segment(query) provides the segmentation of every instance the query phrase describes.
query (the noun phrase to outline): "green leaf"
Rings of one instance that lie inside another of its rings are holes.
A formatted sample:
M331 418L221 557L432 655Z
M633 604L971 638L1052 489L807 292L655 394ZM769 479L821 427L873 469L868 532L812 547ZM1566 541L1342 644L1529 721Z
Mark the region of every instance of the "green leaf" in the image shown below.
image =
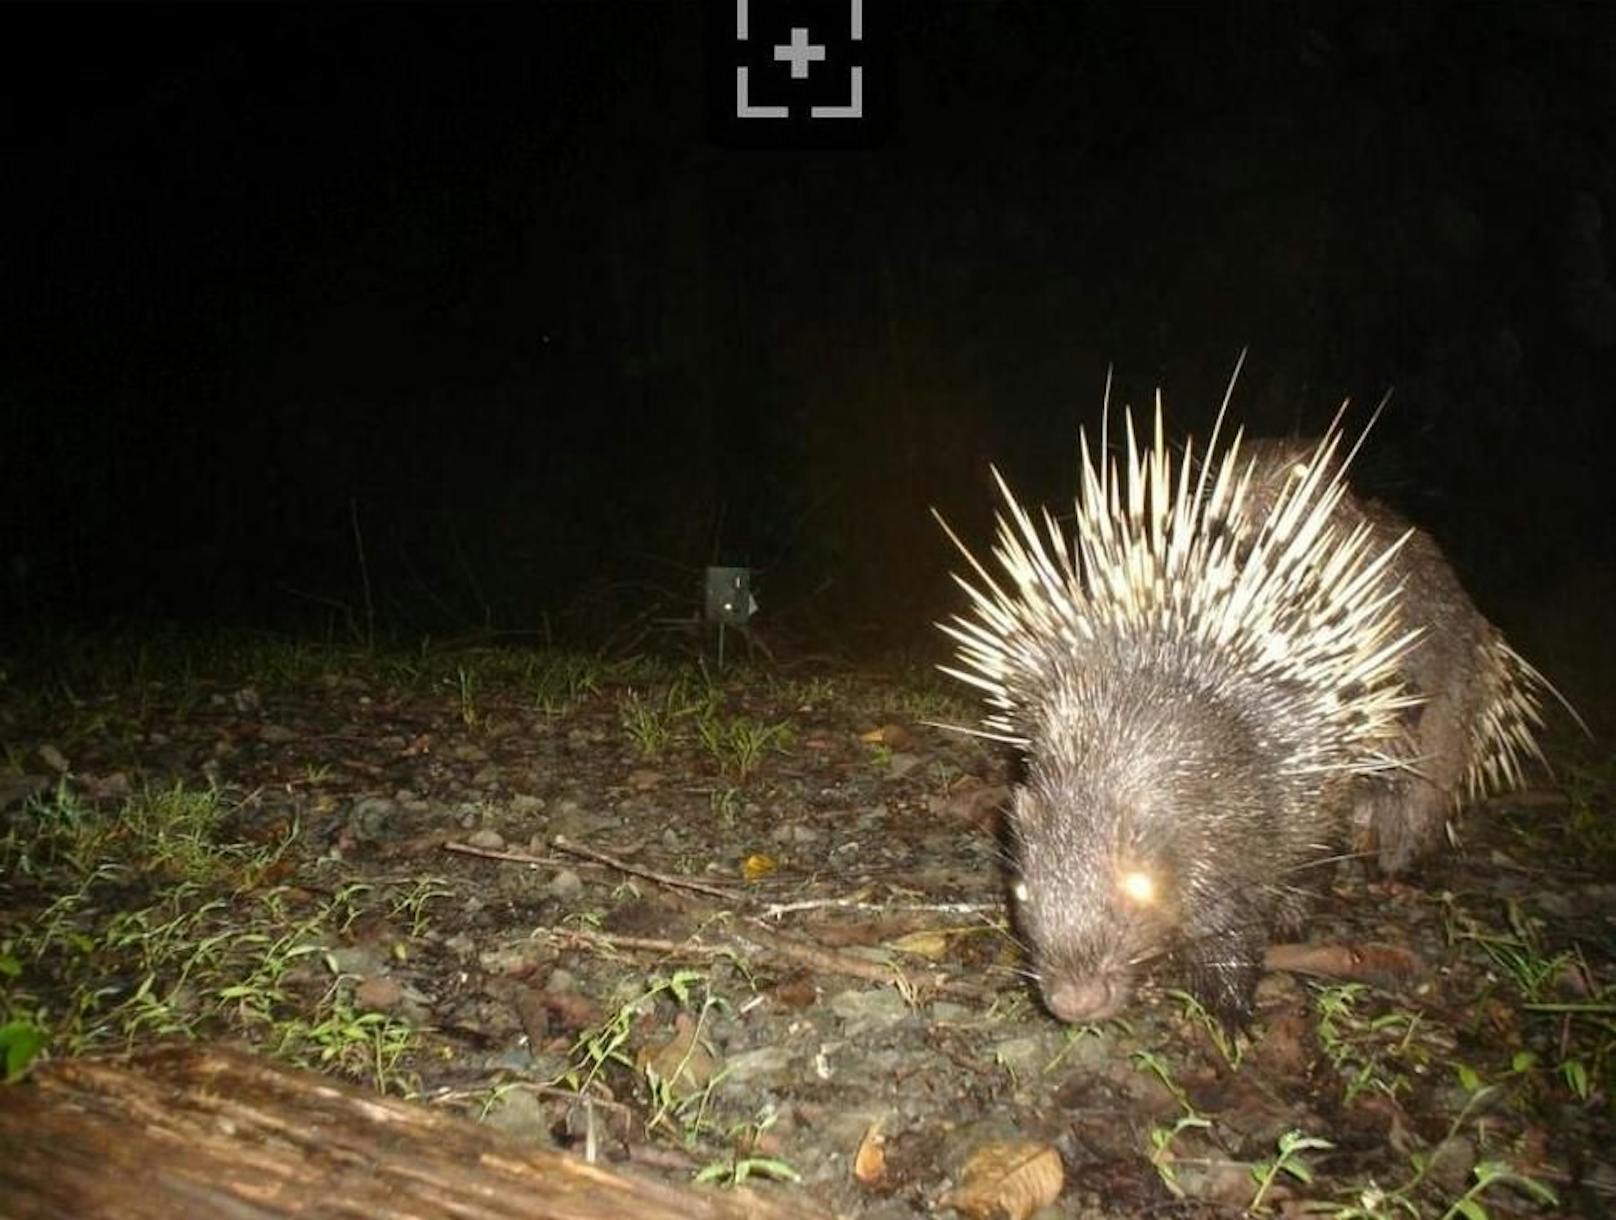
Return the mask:
M1561 1073L1572 1093L1580 1100L1587 1100L1589 1094L1588 1079L1586 1066L1581 1060L1570 1060L1561 1065Z
M1516 1186L1532 1194L1541 1201L1553 1206L1557 1206L1559 1202L1558 1195L1549 1185L1521 1175L1512 1175L1511 1180Z
M742 1167L777 1180L797 1182L801 1180L801 1175L787 1162L774 1158L751 1158L741 1162Z
M11 1083L18 1079L46 1044L48 1040L44 1031L26 1021L12 1021L0 1026L0 1056L3 1056L5 1083Z

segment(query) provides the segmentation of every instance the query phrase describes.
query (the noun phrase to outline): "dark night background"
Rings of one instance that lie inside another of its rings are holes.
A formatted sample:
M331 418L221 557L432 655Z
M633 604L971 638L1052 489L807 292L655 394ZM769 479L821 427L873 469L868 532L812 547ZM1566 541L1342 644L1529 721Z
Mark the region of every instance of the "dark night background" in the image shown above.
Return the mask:
M870 125L844 147L792 148L788 137L735 142L708 112L733 86L713 25L732 5L6 7L2 10L4 227L0 243L0 462L5 619L17 630L175 621L344 631L363 614L358 523L380 629L406 636L488 627L595 643L640 614L687 612L703 563L755 565L766 631L845 646L934 645L929 620L950 607L950 552L925 510L935 503L971 538L986 539L991 460L1030 498L1067 499L1079 425L1096 425L1108 364L1122 400L1141 404L1160 383L1175 431L1204 431L1240 349L1251 348L1235 413L1260 431L1317 430L1349 395L1361 421L1388 387L1395 391L1360 468L1360 484L1434 530L1486 610L1579 699L1607 678L1616 384L1616 5L882 3L871 0ZM805 22L841 6L796 4Z

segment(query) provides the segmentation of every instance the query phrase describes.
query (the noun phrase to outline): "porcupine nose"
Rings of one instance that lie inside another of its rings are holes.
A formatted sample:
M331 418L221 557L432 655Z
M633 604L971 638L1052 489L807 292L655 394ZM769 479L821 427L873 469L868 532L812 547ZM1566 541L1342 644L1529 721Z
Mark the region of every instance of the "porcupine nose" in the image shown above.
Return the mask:
M1086 974L1059 977L1048 981L1043 992L1046 1005L1052 1014L1062 1021L1073 1023L1095 1022L1106 1019L1120 1010L1126 998L1126 990L1115 979L1102 974Z

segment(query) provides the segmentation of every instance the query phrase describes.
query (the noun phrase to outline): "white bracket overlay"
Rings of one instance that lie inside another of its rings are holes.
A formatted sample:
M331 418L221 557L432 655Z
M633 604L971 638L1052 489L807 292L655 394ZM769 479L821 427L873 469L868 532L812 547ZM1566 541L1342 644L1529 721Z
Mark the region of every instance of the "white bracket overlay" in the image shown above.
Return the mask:
M813 65L826 59L825 44L812 42L808 27L792 27L790 41L772 46L774 61L790 64L791 79L806 80ZM809 108L810 118L819 119L863 117L863 68L859 64L848 67L848 101L841 105L816 105ZM790 107L785 105L755 105L750 102L748 66L736 66L736 116L742 118L790 118ZM849 40L855 43L862 42L863 31L862 16L863 0L849 0ZM741 42L750 41L749 0L736 0L736 39Z

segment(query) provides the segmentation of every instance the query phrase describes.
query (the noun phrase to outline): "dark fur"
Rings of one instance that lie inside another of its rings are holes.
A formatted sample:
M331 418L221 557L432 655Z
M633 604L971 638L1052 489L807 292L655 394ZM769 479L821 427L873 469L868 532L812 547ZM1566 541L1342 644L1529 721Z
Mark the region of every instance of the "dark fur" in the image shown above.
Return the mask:
M1400 670L1404 683L1424 702L1408 711L1403 752L1408 767L1361 779L1356 788L1352 829L1358 849L1375 853L1384 872L1400 873L1441 843L1447 825L1463 799L1466 775L1476 758L1470 729L1496 695L1496 683L1506 680L1488 654L1503 642L1500 633L1475 607L1434 539L1382 504L1348 496L1337 510L1336 519L1345 530L1367 521L1379 540L1389 541L1413 530L1394 562L1392 576L1401 585L1400 614L1405 626L1420 629L1423 635L1406 655ZM1289 470L1312 454L1312 441L1265 439L1252 442L1246 455L1257 460L1256 511L1260 515Z

